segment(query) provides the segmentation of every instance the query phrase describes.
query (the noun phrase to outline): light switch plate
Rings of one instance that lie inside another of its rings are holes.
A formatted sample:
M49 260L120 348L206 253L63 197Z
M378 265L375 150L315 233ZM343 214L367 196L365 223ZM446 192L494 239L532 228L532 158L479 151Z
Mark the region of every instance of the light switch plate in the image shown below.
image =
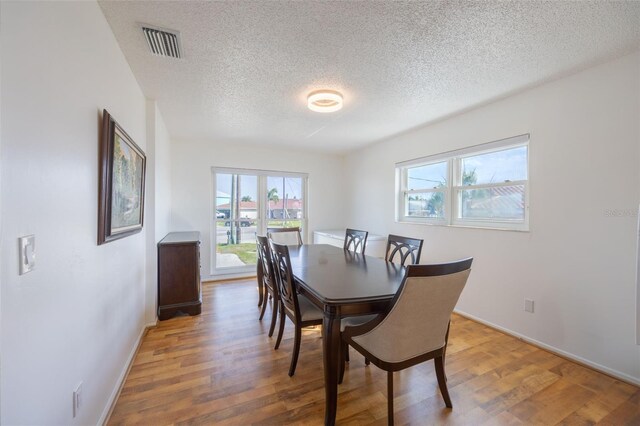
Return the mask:
M29 236L19 237L19 257L20 275L26 274L28 272L32 271L35 267L36 254L35 253L35 235L27 235Z

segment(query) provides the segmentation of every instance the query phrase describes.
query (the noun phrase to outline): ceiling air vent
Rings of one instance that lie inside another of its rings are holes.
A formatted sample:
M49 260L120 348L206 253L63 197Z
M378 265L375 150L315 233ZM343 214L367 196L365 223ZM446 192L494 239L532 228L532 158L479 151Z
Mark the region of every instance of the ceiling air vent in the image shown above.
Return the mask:
M152 53L159 56L177 58L181 58L182 54L181 54L179 34L177 31L168 30L146 25L142 25L142 29L149 48Z

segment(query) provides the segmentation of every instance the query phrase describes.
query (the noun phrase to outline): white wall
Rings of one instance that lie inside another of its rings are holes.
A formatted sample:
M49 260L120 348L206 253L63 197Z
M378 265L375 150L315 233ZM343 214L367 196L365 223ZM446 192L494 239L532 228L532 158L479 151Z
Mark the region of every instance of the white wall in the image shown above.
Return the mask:
M147 100L146 104L147 132L147 174L145 219L147 256L146 261L145 321L146 325L151 326L156 324L157 316L157 242L165 236L170 227L171 198L170 191L170 139L164 122L155 101Z
M96 424L105 413L119 379L144 326L145 286L145 232L97 247L98 140L101 108L106 108L141 147L145 149L145 100L98 5L92 2L47 3L1 2L2 65L1 86L2 143L1 176L2 233L1 310L2 341L1 424ZM18 275L17 237L36 234L37 270L22 276ZM72 393L78 382L83 382L82 406L78 417L72 419Z
M635 341L635 295L636 219L632 213L612 218L605 210L636 211L640 198L639 148L640 144L640 54L636 53L405 134L353 153L346 158L346 182L351 182L346 199L350 223L379 234L393 233L425 238L423 263L473 256L475 260L470 280L458 305L460 311L583 359L629 380L640 383L640 348ZM394 163L494 140L530 132L530 233L400 224L394 222ZM524 313L522 304L525 297L535 299L535 314Z
M156 143L155 150L155 164L156 168L155 181L156 189L155 210L156 222L155 231L158 241L166 235L170 231L171 225L171 208L172 204L171 193L171 143L169 134L160 114L156 106L156 118L155 139ZM157 254L155 246L153 251Z
M309 201L308 226L310 239L314 230L344 227L343 191L343 161L341 157L307 152L299 152L289 149L269 148L228 143L205 141L173 141L171 150L172 162L172 231L199 231L201 235L201 272L203 280L210 279L210 235L212 220L212 210L213 194L211 170L212 166L308 173Z

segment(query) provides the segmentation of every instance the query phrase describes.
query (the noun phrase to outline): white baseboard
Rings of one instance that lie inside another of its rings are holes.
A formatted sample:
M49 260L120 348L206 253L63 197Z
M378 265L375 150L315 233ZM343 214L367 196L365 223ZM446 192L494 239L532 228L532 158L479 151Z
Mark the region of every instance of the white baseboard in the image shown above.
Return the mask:
M108 400L97 424L105 426L114 408L127 376L130 370L143 338L150 327L156 327L156 322L145 325L141 331L130 353L122 371L119 376L115 386Z
M248 272L226 274L213 275L201 276L201 282L212 282L230 280L248 279L256 276L256 271Z
M502 332L508 335L515 337L533 345L560 356L584 365L612 377L636 386L640 386L640 379L627 374L593 362L576 355L536 340L506 328L481 319L475 316L459 310L454 310L454 312L462 316Z

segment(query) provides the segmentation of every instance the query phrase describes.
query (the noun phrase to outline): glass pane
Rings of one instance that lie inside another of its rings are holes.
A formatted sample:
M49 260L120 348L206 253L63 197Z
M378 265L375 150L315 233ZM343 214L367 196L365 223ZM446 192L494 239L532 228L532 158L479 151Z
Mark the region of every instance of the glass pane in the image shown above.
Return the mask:
M464 219L493 219L516 220L524 220L524 207L525 201L524 197L525 191L524 185L516 185L502 187L466 190L459 191L460 201L460 213L459 218Z
M448 174L447 169L447 162L441 162L417 167L409 168L407 171L407 189L411 190L420 189L433 189L443 187L447 185L447 178Z
M528 175L527 170L527 147L524 146L475 156L463 158L461 161L461 181L462 185L469 185L499 183L511 181L526 180Z
M269 176L267 179L267 227L301 227L304 216L303 189L303 179L298 177Z
M257 261L256 241L257 203L257 197L258 179L256 175L216 174L216 199L215 203L216 209L215 213L216 233L216 268L222 268L255 265Z
M444 209L445 201L445 193L441 191L436 191L434 192L419 194L410 194L405 200L405 207L406 215L411 217L444 218L445 213Z

